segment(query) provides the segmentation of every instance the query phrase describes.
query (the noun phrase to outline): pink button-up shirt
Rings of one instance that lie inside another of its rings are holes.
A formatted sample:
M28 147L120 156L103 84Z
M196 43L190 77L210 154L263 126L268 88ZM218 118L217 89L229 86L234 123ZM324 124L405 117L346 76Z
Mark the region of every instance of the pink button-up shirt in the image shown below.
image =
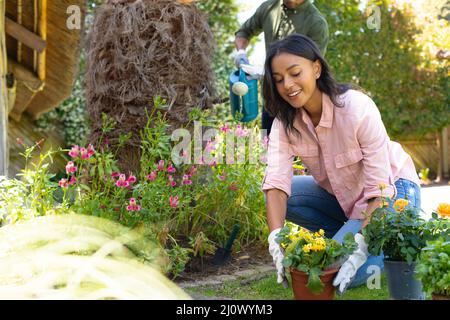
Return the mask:
M400 177L420 184L412 159L398 143L390 140L383 123L378 109L372 99L360 91L349 90L340 96L337 101L344 107L336 107L325 93L322 97L322 114L319 124L315 128L305 109L300 109L294 123L294 127L299 131L300 135L292 133L287 136L280 120L275 119L270 133L266 171L262 186L263 191L275 188L283 191L290 197L293 172L293 160L295 156L299 156L303 163L320 186L336 197L347 217L351 219L364 219L363 211L367 208L368 200L381 195L380 184L387 186L382 192L384 196L394 197L396 193L395 183Z

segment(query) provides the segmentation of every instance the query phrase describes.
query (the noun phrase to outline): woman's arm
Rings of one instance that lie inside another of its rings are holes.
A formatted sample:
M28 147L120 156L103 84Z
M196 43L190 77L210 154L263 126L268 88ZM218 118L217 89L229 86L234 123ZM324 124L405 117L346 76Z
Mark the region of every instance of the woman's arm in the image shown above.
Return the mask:
M373 212L376 208L380 207L381 203L381 202L380 198L373 198L368 201L368 205L366 211L367 218L364 221L362 225L362 229L363 228L370 222L370 218Z
M267 219L269 228L269 232L270 232L278 228L282 228L284 226L286 209L287 207L287 201L288 197L286 193L278 189L271 189L266 192L266 201Z

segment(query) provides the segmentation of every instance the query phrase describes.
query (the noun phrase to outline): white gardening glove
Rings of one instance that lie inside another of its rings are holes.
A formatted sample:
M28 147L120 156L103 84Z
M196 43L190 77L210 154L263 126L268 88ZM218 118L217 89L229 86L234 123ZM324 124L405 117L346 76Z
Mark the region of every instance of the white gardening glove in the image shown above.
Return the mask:
M239 49L234 56L234 62L237 68L240 68L241 63L244 64L249 64L249 61L245 50L243 49Z
M272 256L274 264L275 264L277 271L277 283L283 283L283 286L286 278L285 274L285 270L282 264L282 261L284 257L284 255L279 244L275 241L277 234L280 232L281 228L277 228L272 231L269 235L268 239L269 245L269 251Z
M349 257L342 265L338 273L333 282L334 286L338 287L338 293L342 294L350 283L359 268L367 261L368 253L367 249L367 245L364 240L364 237L358 232L354 237L358 247Z

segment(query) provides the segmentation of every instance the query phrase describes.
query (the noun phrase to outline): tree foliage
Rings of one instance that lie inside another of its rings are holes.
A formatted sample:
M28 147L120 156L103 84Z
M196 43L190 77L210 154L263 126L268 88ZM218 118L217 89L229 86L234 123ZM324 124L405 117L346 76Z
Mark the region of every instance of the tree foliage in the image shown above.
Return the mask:
M330 28L330 41L326 57L339 81L357 84L369 93L379 108L388 131L394 138L419 138L429 132L437 131L450 123L449 101L447 76L448 68L448 60L437 60L436 55L438 48L449 48L449 23L444 19L439 19L445 1L434 2L434 7L425 1L416 1L413 8L407 1L393 0L369 1L368 6L362 6L361 1L353 0L327 1L316 0L315 4L326 17ZM376 6L381 11L380 29L370 29L367 20L375 13L370 9Z

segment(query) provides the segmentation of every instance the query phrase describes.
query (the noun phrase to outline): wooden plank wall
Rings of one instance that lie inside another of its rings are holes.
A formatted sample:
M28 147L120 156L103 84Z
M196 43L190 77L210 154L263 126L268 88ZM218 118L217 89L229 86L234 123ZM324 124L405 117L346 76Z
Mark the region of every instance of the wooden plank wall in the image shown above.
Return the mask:
M39 157L39 153L44 153L50 149L57 150L60 146L64 147L64 139L57 133L62 131L60 130L52 130L46 133L42 133L37 130L31 118L27 113L22 115L20 122L10 119L8 129L8 136L10 148L10 159L8 174L9 177L13 177L25 167L25 158L19 154L24 152L24 146L17 142L17 138L21 139L25 145L31 146L36 142L44 139L40 149L35 151L32 162L37 163ZM54 162L50 167L52 172L64 171L67 160L63 155L54 156Z
M438 139L437 134L430 134L425 137L425 139L420 141L414 140L406 140L398 141L403 147L411 156L413 160L418 171L422 169L429 168L433 175L436 175L439 169L439 162L441 161L439 151L437 140ZM447 130L449 140L450 142L450 127L448 125ZM447 149L448 153L448 157L450 158L450 145ZM448 173L450 170L450 166L446 169Z

